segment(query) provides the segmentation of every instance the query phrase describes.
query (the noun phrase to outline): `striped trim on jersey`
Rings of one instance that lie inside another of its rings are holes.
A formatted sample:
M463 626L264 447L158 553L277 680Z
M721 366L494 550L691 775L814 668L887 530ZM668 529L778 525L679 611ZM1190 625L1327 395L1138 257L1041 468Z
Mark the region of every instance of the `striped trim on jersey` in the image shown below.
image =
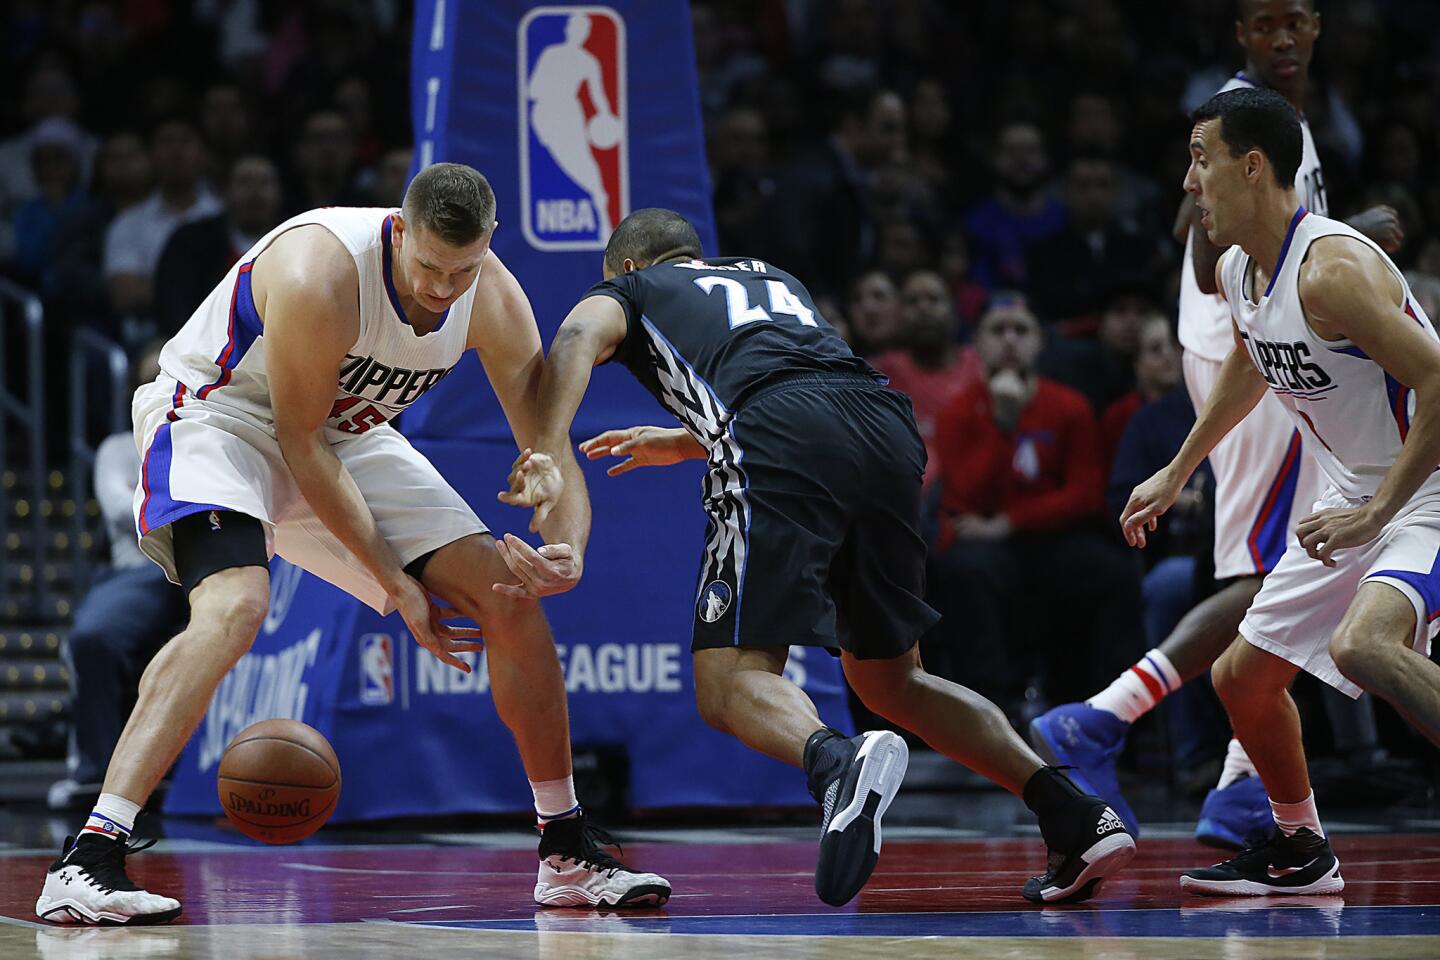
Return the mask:
M1302 445L1300 432L1293 431L1281 465L1268 489L1260 511L1253 523L1246 542L1257 573L1264 573L1274 568L1285 551L1290 519L1301 469Z
M255 305L251 288L251 272L254 260L240 265L232 293L227 330L227 340L214 362L221 372L214 380L200 388L195 394L198 399L206 399L214 390L222 388L229 383L233 371L262 332L262 324ZM176 393L175 404L177 408L183 401L184 391L182 386Z
M734 634L738 645L739 612L742 605L751 511L745 492L749 483L742 466L743 452L733 434L733 416L710 387L663 334L647 317L641 316L641 324L647 335L647 347L656 371L663 404L680 419L690 433L710 451L709 468L703 481L704 507L709 521L704 555L695 602L699 604L707 584L718 579L734 584L735 600L727 614L734 617Z

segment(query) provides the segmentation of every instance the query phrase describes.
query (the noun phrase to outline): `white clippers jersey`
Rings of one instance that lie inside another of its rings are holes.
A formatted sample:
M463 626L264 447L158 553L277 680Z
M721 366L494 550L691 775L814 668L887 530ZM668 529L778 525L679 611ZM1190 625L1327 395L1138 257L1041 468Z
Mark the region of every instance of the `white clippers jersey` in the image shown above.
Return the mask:
M1414 395L1349 340L1326 341L1316 335L1306 320L1298 288L1300 270L1312 242L1321 237L1336 235L1351 237L1375 250L1403 286L1404 314L1434 340L1438 337L1399 270L1373 241L1341 222L1308 213L1302 205L1293 218L1273 278L1255 303L1247 291L1252 259L1236 246L1226 253L1220 270L1223 287L1240 334L1258 370L1291 416L1323 473L1340 495L1356 501L1371 498L1401 450L1414 410ZM1440 474L1431 479L1440 484Z
M1218 294L1204 294L1197 285L1192 260L1193 234L1187 237L1182 269L1178 315L1178 339L1183 348L1204 358L1218 362L1223 360L1233 346L1229 308ZM1301 126L1303 141L1302 159L1295 177L1295 187L1301 204L1313 214L1328 215L1328 204L1319 159L1308 123L1302 115ZM1257 85L1241 72L1227 82L1217 93Z
M172 405L171 420L183 417L186 405L210 405L274 434L274 421L266 371L264 330L251 293L250 270L256 258L282 233L303 225L319 224L336 236L353 256L359 279L359 334L341 365L332 411L325 431L332 443L390 420L435 385L457 364L466 347L475 283L451 306L438 328L423 336L416 335L401 307L392 278L391 247L391 209L333 207L307 211L277 226L247 251L161 352L161 381L168 381Z

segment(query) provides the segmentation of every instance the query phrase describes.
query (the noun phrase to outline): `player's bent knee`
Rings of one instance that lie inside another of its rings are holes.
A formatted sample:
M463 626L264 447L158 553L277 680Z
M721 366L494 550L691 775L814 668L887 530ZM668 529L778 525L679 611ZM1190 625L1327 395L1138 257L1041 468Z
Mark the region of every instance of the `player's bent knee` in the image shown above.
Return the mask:
M1332 659L1342 675L1361 686L1365 685L1371 654L1366 645L1354 630L1343 625L1330 640L1329 651Z

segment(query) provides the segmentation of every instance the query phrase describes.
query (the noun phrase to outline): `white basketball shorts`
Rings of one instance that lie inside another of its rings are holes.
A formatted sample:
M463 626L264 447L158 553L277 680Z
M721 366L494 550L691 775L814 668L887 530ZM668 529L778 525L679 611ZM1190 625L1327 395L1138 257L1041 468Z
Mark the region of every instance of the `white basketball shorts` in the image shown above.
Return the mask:
M1301 436L1282 405L1268 390L1259 403L1210 453L1209 459L1215 479L1215 577L1220 580L1262 574L1272 570L1284 554L1297 521L1310 513L1323 485L1318 468L1303 448ZM1185 382L1198 415L1218 379L1222 364L1186 351L1182 359Z
M141 550L162 568L172 582L177 582L170 523L194 512L225 508L261 520L269 551L339 587L384 615L394 609L385 591L347 547L319 520L301 494L283 458L276 438L251 419L215 404L189 397L176 418L170 418L174 382L163 379L138 389L132 409L142 469L133 504ZM380 530L402 565L468 535L487 532L486 526L432 465L394 427L383 425L333 444L334 452L356 483Z
M1440 493L1429 484L1383 530L1369 545L1335 551L1333 569L1310 557L1294 537L1278 565L1269 573L1241 625L1240 634L1251 644L1293 664L1353 698L1360 696L1361 689L1341 674L1329 654L1330 640L1362 583L1372 581L1389 584L1409 599L1417 615L1413 647L1428 656L1431 641L1440 625ZM1331 491L1317 505L1317 509L1358 507L1362 504Z

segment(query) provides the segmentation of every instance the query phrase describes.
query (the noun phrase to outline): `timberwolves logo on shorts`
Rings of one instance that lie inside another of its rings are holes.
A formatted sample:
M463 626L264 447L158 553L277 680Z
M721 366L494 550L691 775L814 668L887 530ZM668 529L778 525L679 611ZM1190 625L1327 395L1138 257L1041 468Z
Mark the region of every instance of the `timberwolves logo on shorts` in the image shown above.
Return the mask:
M393 645L391 636L381 633L370 633L360 637L360 700L363 705L385 705L392 702L394 695L393 672Z
M522 229L528 243L540 250L602 250L614 226L629 213L625 39L624 22L614 10L602 7L540 7L525 15L518 29L518 45Z
M699 603L699 615L704 622L713 623L720 619L730 607L732 595L730 588L725 582L717 580L708 584L703 591Z

